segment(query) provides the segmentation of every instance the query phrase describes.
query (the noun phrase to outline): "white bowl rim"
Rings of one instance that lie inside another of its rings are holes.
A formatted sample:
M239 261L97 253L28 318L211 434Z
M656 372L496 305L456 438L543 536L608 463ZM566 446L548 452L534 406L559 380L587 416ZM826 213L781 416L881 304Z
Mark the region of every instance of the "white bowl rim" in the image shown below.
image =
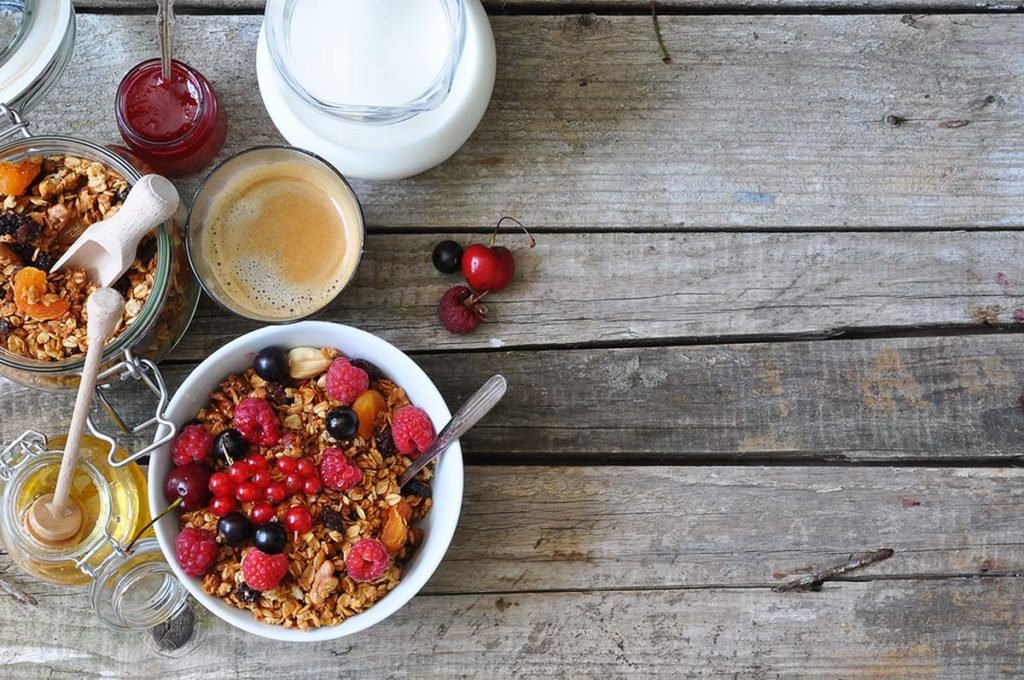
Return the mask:
M439 459L435 471L435 480L442 477L450 488L441 501L444 512L439 511L437 497L430 512L433 524L429 535L419 547L416 558L421 560L413 569L404 574L398 586L370 608L336 625L302 630L257 622L249 610L235 608L203 592L199 580L184 573L174 556L174 541L178 532L177 523L160 521L154 527L164 557L179 580L201 605L226 623L261 637L290 642L313 642L340 638L354 634L380 622L404 606L427 582L441 562L454 535L460 513L463 493L463 468L460 442L455 441ZM451 413L433 382L410 357L390 343L366 331L342 324L320 321L303 321L293 324L269 326L252 331L226 343L195 367L175 393L167 407L168 414L187 396L193 384L215 367L237 357L239 352L254 353L253 346L259 348L280 343L283 336L321 333L348 335L355 345L373 345L390 356L387 364L380 367L401 387L405 387L399 376L405 375L425 381L422 389L429 391L426 401L420 396L412 402L427 411L438 430L450 419ZM155 516L166 507L163 492L163 474L153 474L159 466L153 464L154 459L169 455L170 444L152 453L148 474L149 510ZM349 356L360 356L354 349L341 347L336 342L335 347ZM164 434L162 426L155 437Z

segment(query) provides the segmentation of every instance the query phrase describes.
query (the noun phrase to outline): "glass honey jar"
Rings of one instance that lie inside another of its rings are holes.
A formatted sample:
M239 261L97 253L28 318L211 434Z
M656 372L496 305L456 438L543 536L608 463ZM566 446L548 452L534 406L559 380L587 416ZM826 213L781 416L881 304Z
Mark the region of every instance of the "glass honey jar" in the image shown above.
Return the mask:
M25 572L41 580L60 585L89 587L91 605L102 621L115 629L126 630L148 629L173 617L187 604L187 592L164 560L158 544L151 534L130 545L139 531L150 522L145 475L135 463L117 467L110 465L111 454L108 443L90 436L83 437L81 454L72 485L71 496L83 507L85 520L79 538L68 546L54 547L39 543L25 527L25 518L29 508L36 499L55 490L61 462L64 437L49 439L37 432L28 430L0 453L0 479L4 483L0 501L0 535L12 560Z

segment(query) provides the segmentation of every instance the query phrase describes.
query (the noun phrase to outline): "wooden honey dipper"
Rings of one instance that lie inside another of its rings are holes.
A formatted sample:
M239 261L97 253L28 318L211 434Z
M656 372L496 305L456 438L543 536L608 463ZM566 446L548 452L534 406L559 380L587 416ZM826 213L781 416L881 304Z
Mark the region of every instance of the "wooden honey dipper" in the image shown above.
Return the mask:
M26 529L40 543L56 547L75 543L83 531L84 510L79 501L69 496L79 457L81 440L90 408L105 345L123 315L125 303L120 294L112 288L97 288L89 297L86 304L88 316L87 330L88 346L71 422L63 454L58 480L54 493L41 496L33 502L26 515Z

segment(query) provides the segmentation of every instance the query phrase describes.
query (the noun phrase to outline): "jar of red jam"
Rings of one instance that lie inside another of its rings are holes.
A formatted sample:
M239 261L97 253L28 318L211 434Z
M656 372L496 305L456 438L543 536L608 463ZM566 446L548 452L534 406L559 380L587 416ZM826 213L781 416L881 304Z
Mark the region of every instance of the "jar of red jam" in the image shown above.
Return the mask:
M223 147L226 135L226 119L210 84L198 71L179 61L173 61L169 82L163 78L160 58L139 63L125 75L118 88L115 103L115 116L120 133L130 148L143 160L165 175L178 176L194 173L211 163Z

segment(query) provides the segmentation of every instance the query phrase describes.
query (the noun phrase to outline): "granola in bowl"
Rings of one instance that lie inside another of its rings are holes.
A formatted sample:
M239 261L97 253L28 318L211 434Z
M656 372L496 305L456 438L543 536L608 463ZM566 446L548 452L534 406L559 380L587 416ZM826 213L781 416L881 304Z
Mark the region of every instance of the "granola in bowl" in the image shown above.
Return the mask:
M0 163L0 349L21 357L42 361L60 361L84 354L87 347L86 336L85 301L95 287L82 269L68 269L51 275L48 271L70 245L92 224L115 214L127 195L129 184L123 176L103 163L71 155L52 155ZM115 285L126 299L125 313L111 340L121 334L140 314L153 289L157 267L156 240L151 234L141 243L137 258L130 269Z
M163 485L166 498L182 502L174 559L186 574L201 580L201 591L236 609L248 610L255 621L303 631L336 625L372 607L400 584L407 564L424 541L424 531L417 526L432 510L431 465L402 490L396 481L433 438L433 425L426 413L411 404L405 390L367 360L345 358L337 349L304 347L285 350L270 346L257 353L252 366L224 377L169 449L174 466Z

